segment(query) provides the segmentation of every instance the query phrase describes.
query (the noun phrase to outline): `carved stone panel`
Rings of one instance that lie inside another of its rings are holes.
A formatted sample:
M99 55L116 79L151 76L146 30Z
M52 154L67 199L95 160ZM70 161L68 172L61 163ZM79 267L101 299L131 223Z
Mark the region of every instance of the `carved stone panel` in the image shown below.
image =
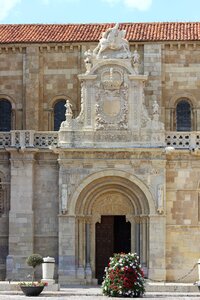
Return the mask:
M127 91L128 89L127 85L124 81L124 74L122 68L112 66L108 67L107 66L102 69L104 70L99 70L101 79L100 84L96 84L96 120L95 124L97 130L102 129L127 129L128 125L127 121L128 109L127 97L128 93Z

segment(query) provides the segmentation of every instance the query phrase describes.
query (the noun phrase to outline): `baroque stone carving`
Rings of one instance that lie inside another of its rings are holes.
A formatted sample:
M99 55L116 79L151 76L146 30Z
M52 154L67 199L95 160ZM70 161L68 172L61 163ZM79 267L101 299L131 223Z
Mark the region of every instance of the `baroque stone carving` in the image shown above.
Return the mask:
M127 40L125 38L126 31L124 30L119 30L119 24L117 24L112 28L110 28L106 30L107 31L102 33L102 37L99 42L98 46L94 49L93 53L94 57L98 59L101 58L116 58L120 59L123 58L123 59L131 57L131 53L129 48L129 44Z
M96 129L105 129L105 125L107 129L128 129L128 122L127 118L128 110L128 105L127 101L128 97L128 88L127 84L123 82L123 72L118 68L109 67L110 69L106 68L102 73L101 82L97 91L96 96Z

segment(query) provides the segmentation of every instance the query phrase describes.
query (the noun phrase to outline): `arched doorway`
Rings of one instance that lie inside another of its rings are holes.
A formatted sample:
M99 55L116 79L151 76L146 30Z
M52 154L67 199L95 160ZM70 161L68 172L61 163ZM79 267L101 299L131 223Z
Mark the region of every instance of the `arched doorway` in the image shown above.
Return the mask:
M116 252L137 252L141 259L141 263L145 269L147 275L148 263L149 213L149 205L146 197L144 193L136 184L125 178L114 176L105 177L93 181L83 189L76 204L75 213L77 216L77 235L76 254L78 265L78 269L77 274L82 274L89 282L93 279L97 279L101 283L102 273L107 264L109 256ZM122 235L124 240L123 245L120 242Z

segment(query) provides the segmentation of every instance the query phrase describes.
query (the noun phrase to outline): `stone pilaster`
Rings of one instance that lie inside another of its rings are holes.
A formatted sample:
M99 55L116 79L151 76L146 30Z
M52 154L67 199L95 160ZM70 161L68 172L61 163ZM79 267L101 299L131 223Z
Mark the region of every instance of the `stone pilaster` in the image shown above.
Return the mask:
M163 105L161 102L162 98L162 45L160 44L145 44L144 47L144 73L149 75L148 85L146 86L145 91L145 98L147 107L152 107L154 100L158 103L160 107L162 113ZM161 118L163 121L163 116L161 112Z
M25 57L24 55L23 64L24 71L23 84L23 101L24 117L24 121L23 128L25 129L34 130L38 130L39 128L39 111L40 87L39 83L40 75L40 63L39 50L38 46L34 46L32 45L31 47L27 47Z
M71 216L64 215L60 215L59 220L59 268L58 272L59 276L59 283L61 284L65 284L76 283L76 267L75 262L76 264L75 253L75 217Z
M149 219L150 219L149 224L149 275L149 279L161 281L160 280L166 281L166 252L165 248L166 242L166 218L163 214L163 216L150 216Z
M34 179L34 157L36 150L24 150L24 151L13 149L7 149L10 153L11 175L11 191L10 202L9 225L9 254L7 258L7 278L13 280L25 279L30 272L30 270L26 264L26 258L34 252L33 235L34 226L33 221L33 199L34 189L33 185Z

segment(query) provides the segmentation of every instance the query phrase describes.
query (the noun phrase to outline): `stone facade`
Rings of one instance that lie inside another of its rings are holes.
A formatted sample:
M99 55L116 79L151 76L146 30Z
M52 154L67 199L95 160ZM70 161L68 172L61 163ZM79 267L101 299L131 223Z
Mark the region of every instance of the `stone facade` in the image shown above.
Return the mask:
M132 42L128 45L122 37L115 49L110 49L108 44L91 42L47 44L19 44L1 45L0 60L0 99L7 99L12 104L12 130L8 132L0 132L0 280L9 279L16 280L25 279L29 272L25 262L27 256L34 252L40 253L43 257L50 256L55 257L57 266L55 277L61 284L74 283L96 283L95 246L95 225L101 222L101 216L111 215L116 216L123 215L131 225L131 251L136 251L139 255L147 277L154 280L176 281L190 271L199 258L200 252L200 188L199 179L200 169L199 150L200 146L199 85L200 42L177 43L161 42L136 43ZM183 99L191 104L191 132L176 132L176 104ZM65 118L58 133L54 131L54 106L61 99L67 100ZM197 279L197 269L181 281L191 282Z

